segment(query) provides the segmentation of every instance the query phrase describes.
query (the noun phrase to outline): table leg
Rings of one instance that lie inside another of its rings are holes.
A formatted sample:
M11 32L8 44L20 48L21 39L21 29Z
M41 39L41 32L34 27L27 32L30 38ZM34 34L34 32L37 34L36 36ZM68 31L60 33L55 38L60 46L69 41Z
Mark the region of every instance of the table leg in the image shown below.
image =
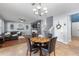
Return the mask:
M39 48L40 52L40 56L43 56L41 47L41 43Z

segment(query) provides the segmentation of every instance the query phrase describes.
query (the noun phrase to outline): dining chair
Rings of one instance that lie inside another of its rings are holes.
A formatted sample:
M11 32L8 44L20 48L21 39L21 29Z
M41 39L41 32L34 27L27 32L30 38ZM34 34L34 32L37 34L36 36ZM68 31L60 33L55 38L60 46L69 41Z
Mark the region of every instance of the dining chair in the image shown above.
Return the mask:
M48 38L52 38L52 34L48 33Z
M38 46L35 46L35 45L31 43L31 39L30 38L26 38L27 44L27 56L29 51L30 53L30 57L31 55L31 53L36 50L37 50Z
M32 37L38 37L38 34L34 32L32 32Z
M31 35L32 38L37 37L38 37L38 33L36 32L32 32L32 37ZM34 45L35 47L39 45L37 43L33 43L33 47ZM38 48L37 50L33 53L37 53L38 52Z
M48 43L48 45L42 47L42 50L48 53L50 57L50 55L53 51L54 53L54 57L55 55L55 48L57 37L53 37L53 39L52 37Z

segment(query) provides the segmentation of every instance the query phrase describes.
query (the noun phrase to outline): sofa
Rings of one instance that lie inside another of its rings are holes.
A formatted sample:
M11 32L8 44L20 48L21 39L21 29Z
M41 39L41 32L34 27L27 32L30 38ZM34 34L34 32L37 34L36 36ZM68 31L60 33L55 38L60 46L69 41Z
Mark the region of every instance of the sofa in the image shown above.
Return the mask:
M2 44L5 42L4 37L4 33L0 34L0 47L2 47Z
M17 40L19 35L20 37L22 34L22 32L16 31L12 31L10 32L6 32L4 35L4 37L5 41L10 40Z
M1 44L5 43L4 42L3 36L0 35L0 47L1 45Z

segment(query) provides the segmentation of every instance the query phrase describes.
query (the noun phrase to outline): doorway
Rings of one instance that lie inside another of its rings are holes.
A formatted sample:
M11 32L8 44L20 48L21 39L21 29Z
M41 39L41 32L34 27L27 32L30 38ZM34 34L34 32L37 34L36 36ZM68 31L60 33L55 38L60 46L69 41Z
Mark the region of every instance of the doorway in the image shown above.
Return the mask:
M79 13L74 13L76 14L73 14L69 17L71 17L71 36L72 40L79 39Z

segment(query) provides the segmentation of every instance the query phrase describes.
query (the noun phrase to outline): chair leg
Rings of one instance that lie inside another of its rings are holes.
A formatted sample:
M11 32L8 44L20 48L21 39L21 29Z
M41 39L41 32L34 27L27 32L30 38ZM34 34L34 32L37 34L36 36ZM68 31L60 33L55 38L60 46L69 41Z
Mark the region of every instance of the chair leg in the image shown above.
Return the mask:
M26 54L28 57L28 51L29 51L28 49ZM30 52L30 57L31 55L31 50Z
M31 57L31 53L30 51L30 55Z
M31 50L30 52L30 57L31 55Z
M55 55L55 50L54 52L54 57Z
M28 50L26 53L26 57L28 54Z
M50 56L50 52L48 55Z
M26 55L28 56L28 51L27 49Z
M50 56L50 52L46 53L49 55L47 56Z

